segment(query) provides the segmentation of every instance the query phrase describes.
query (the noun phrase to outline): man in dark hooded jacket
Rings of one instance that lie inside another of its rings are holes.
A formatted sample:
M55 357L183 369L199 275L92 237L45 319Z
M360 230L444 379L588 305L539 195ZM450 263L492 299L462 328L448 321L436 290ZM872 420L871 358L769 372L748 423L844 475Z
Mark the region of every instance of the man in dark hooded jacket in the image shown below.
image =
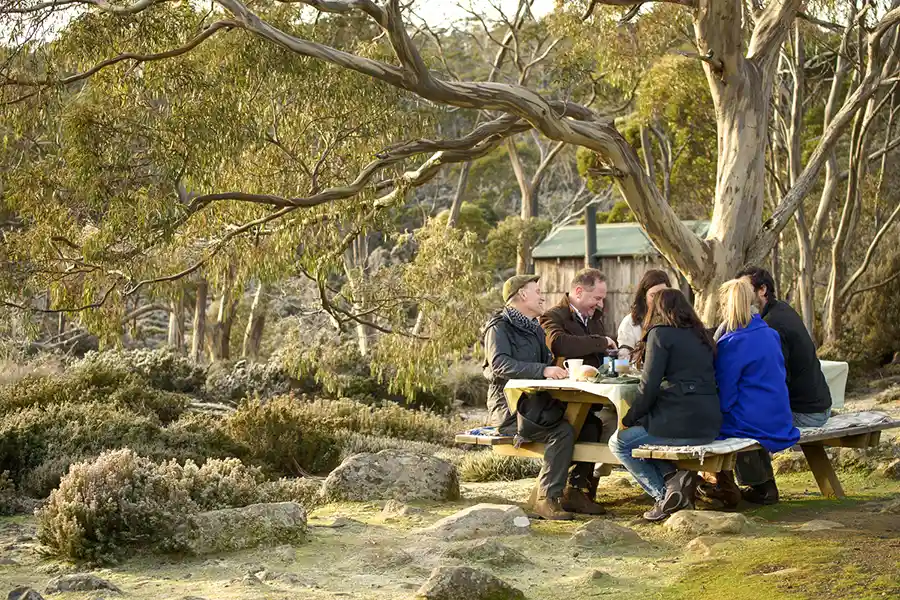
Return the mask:
M545 443L544 463L539 477L540 489L534 511L544 519L561 520L574 518L570 511L598 514L604 510L589 499L583 491L567 483L575 442L574 429L565 419L565 404L544 393L525 395L518 402L516 414L511 413L504 392L505 385L511 379L563 379L567 377L565 369L551 365L552 357L546 344L544 332L536 319L542 313L543 300L538 283L539 277L534 275L518 275L507 280L503 287L504 309L489 320L484 329L484 343L485 351L484 374L489 381L488 406L491 424L497 426L504 435L519 435L523 440Z

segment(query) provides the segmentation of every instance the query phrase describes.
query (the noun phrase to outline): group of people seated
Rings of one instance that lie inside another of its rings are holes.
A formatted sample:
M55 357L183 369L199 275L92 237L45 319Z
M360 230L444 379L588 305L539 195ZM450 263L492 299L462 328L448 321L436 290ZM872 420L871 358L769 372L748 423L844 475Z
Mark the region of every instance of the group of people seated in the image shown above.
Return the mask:
M546 444L534 513L547 520L573 519L573 513L596 515L606 512L596 496L599 470L591 463L572 462L575 442L604 442L656 504L643 515L648 521L661 521L677 511L693 507L697 496L733 509L742 499L761 505L779 501L770 454L794 446L800 435L798 428L822 426L830 416L831 396L810 337L799 315L787 304L777 299L774 281L768 270L748 267L722 286L719 293L720 323L707 329L684 294L673 286L665 271L649 270L641 279L630 311L618 326L617 340L607 335L602 316L608 280L597 268L579 271L559 304L545 311L538 275L516 275L505 282L502 291L505 307L488 321L484 329L484 374L489 381L488 406L490 421L504 435L516 436L516 443L541 442ZM641 374L638 392L619 429L614 408L595 405L577 436L565 417L565 405L546 392L525 394L511 413L503 389L510 379L566 379L570 375L563 366L567 359L582 359L585 365L600 367L609 354L627 358ZM670 461L632 457L632 450L643 445L694 446L732 437L758 440L761 451L740 453L734 471L701 474L680 470Z

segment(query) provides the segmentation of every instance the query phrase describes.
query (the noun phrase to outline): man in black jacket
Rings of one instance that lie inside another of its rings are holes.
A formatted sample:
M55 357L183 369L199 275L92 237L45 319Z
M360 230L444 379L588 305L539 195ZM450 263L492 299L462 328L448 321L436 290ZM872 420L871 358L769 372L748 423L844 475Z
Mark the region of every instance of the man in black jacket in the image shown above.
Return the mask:
M510 412L504 392L505 385L511 379L563 379L567 377L565 369L551 365L552 357L545 341L545 335L537 320L543 309L543 299L538 284L539 277L534 275L517 275L506 281L503 288L504 309L489 320L484 329L485 362L483 366L485 376L490 382L487 402L491 424L499 427L500 432L506 435L517 435L524 440L545 443L542 469L539 475L540 491L533 511L545 519L566 520L574 518L570 510L587 507L587 496L576 498L579 492L567 483L575 442L574 429L565 419L565 406L545 393L525 395L519 400L515 415ZM586 507L582 507L578 500L584 500Z
M815 345L797 312L785 302L777 300L774 279L767 270L757 267L750 267L741 271L736 277L749 277L758 298L757 303L762 319L780 334L785 363L790 401L795 427L820 427L829 419L832 402L829 389L816 353ZM749 487L743 490L742 494L745 500L759 504L775 504L778 500L778 492L769 454L765 451L739 453L735 470L740 481Z

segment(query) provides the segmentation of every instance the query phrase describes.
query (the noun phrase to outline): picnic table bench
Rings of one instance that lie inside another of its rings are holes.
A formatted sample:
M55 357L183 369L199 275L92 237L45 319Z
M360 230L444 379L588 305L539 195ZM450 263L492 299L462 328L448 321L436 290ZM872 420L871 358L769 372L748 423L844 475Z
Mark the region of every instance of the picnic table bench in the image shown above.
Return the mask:
M825 448L830 447L865 448L878 445L881 431L900 427L900 422L883 413L866 412L835 415L822 428L803 428L798 444L808 462L822 494L827 497L844 498L844 493ZM619 428L623 428L621 422L637 392L638 385L634 383L595 383L570 380L511 380L504 389L511 412L515 411L519 400L524 393L545 391L566 404L566 418L573 427L577 438L588 414L594 405L613 405L617 413ZM633 457L672 460L681 469L711 472L733 469L738 453L761 449L756 440L733 438L701 446L642 446L632 451ZM457 443L492 447L492 451L500 455L539 458L543 457L544 443L523 443L516 449L513 436L479 433L475 433L461 433L454 438ZM574 450L573 461L604 463L607 475L614 464L622 464L605 443L576 442ZM537 482L531 496L533 502L537 497Z

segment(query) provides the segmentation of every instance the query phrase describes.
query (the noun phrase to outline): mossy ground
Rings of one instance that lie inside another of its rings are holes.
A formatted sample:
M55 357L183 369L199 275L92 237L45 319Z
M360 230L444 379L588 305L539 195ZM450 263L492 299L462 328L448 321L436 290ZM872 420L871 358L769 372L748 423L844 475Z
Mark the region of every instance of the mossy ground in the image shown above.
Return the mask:
M500 567L474 563L526 592L529 598L548 600L583 598L685 600L871 599L900 598L900 516L873 512L872 504L900 496L900 482L856 473L840 473L849 499L840 502L819 497L809 472L779 477L784 502L773 507L741 507L753 523L752 532L738 536L720 536L724 543L715 546L710 556L701 556L684 549L692 537L673 534L661 527L635 521L648 504L638 487L623 485L621 471L606 480L601 493L610 506L613 520L638 532L650 544L585 550L569 545L568 538L580 523L534 522L532 534L499 539L525 556L528 562ZM117 584L132 599L177 599L192 595L210 600L367 598L392 600L411 598L435 565L461 563L442 554L447 546L416 534L417 529L476 502L521 502L527 498L530 481L465 484L463 500L455 503L420 505L422 512L403 517L385 518L378 503L328 505L312 512L308 543L198 558L140 556L97 574ZM17 585L28 584L41 591L55 574L74 571L75 567L41 556L34 539L34 518L14 517L0 520L0 558L17 562L0 566L0 596ZM814 518L842 522L844 529L800 533L795 527ZM241 581L247 573L265 570L282 576L261 585ZM56 595L62 600L92 600L103 595L95 592ZM338 516L353 519L341 527L330 527Z

